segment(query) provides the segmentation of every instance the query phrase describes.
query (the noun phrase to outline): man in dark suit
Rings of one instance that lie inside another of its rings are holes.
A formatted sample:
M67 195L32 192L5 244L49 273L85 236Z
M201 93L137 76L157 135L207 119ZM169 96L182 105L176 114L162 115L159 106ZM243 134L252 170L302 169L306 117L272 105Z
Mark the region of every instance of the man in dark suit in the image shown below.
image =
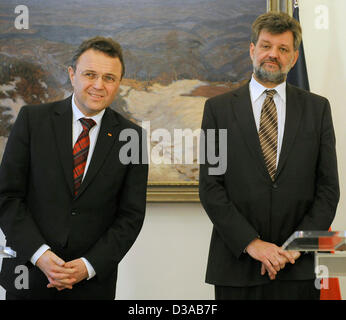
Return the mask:
M0 170L0 226L7 239L7 245L17 252L17 259L4 259L0 279L0 283L7 291L7 299L114 299L118 264L131 247L138 235L142 226L145 212L148 167L146 159L146 147L141 128L126 119L108 107L114 99L125 71L120 45L110 38L96 37L83 42L77 50L68 71L74 91L73 96L58 102L22 107L8 139ZM131 158L140 161L128 161L129 155L121 147L130 142L118 137L125 129L138 134L139 145L131 150ZM25 266L28 271L28 288L18 287L16 266Z
M298 57L298 50L301 39L301 29L299 23L287 14L270 12L258 17L253 24L250 54L253 64L253 75L249 83L236 90L210 99L206 102L202 124L205 135L209 129L227 129L227 143L219 146L218 134L211 149L207 142L204 146L206 154L214 152L214 146L220 155L220 148L227 148L227 168L224 174L211 175L209 170L216 166L207 162L200 165L200 197L202 204L213 224L206 278L207 282L215 285L216 299L319 299L319 292L315 285L313 255L282 250L281 246L295 230L328 230L333 220L339 198L339 191L334 131L328 99L291 86L285 82L288 71L293 67Z

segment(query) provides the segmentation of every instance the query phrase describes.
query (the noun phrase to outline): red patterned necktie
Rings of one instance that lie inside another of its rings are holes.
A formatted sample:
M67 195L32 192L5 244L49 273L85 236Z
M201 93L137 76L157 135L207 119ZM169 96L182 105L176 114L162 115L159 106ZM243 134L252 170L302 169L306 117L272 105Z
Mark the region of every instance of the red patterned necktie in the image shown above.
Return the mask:
M277 150L278 133L277 114L276 107L274 102L273 97L277 90L266 90L266 97L262 109L261 114L259 134L260 142L265 162L269 173L272 180L274 181L275 176L276 172Z
M73 155L74 167L73 171L74 185L74 193L76 197L81 184L86 164L89 148L90 143L89 136L89 131L96 123L93 119L82 118L78 120L81 122L83 129L76 142L73 149Z

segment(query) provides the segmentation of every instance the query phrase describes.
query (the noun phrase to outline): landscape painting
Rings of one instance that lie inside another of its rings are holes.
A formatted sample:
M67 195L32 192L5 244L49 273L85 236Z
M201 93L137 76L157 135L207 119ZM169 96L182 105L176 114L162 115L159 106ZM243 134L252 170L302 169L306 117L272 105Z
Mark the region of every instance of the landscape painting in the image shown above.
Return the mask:
M0 159L12 126L21 107L27 104L36 104L58 100L70 96L72 92L67 71L73 52L83 40L98 35L113 38L122 45L126 67L126 72L117 97L111 107L132 121L144 127L148 132L150 162L149 183L152 201L196 201L196 187L198 183L198 134L192 135L193 143L188 145L185 139L177 139L176 131L197 133L200 127L205 100L210 97L226 92L243 84L250 78L252 69L248 51L249 47L251 25L255 18L266 11L266 0L101 0L97 1L85 0L66 1L40 0L20 1L28 10L28 28L19 28L15 22L22 11L16 11L16 1L2 0L0 4ZM185 161L186 153L190 153L189 161ZM189 196L181 196L185 192Z

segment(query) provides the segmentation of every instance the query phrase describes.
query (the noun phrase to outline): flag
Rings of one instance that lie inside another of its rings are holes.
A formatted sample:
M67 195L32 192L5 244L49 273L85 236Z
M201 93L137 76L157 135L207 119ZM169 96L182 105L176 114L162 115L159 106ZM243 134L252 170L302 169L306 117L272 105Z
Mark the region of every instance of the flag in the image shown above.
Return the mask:
M307 71L304 52L303 41L302 41L299 48L299 56L297 61L295 65L289 72L287 76L287 82L300 88L305 90L310 91ZM321 281L320 300L341 300L341 295L339 283L339 278L329 278L327 279L322 279ZM294 4L293 17L299 22L299 8L297 2Z
M289 72L287 76L287 82L300 88L308 91L310 90L307 71L304 51L303 42L302 40L299 49L299 56L297 61L295 65ZM299 20L299 7L296 5L293 12L293 16L298 22Z

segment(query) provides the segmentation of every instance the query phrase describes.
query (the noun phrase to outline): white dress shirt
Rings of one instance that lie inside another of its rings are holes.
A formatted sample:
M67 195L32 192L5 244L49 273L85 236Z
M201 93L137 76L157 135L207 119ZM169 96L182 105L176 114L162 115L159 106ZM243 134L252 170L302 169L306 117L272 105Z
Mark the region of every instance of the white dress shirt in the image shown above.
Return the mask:
M284 132L285 121L286 111L286 81L273 88L269 89L272 90L277 90L273 98L274 100L277 112L278 129L278 133L277 156L276 167L278 166L279 158L281 150ZM261 84L252 76L249 86L253 112L256 124L257 131L259 131L260 123L261 112L264 101L266 97L265 90L269 90Z
M75 98L73 93L72 100L72 145L74 146L79 136L83 129L83 127L79 119L82 118L89 118L93 119L96 123L89 131L89 138L90 142L88 155L86 164L83 176L83 181L88 168L93 154L101 124L102 118L104 114L105 110L103 110L96 115L91 117L86 117L78 108L75 103ZM50 248L48 245L44 244L37 250L31 258L30 261L35 265L37 261L44 252ZM86 258L81 257L86 266L88 273L88 280L95 276L96 274L95 270Z

